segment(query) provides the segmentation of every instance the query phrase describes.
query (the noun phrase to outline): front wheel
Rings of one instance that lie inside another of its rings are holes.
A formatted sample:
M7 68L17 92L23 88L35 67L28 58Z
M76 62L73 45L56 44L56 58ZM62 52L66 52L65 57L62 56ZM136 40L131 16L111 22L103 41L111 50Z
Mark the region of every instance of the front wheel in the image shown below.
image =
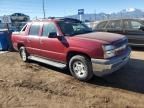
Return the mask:
M79 55L77 55L75 56L70 59L69 66L70 71L73 76L79 80L83 81L87 81L92 78L93 74L92 69L92 63L91 62L87 57Z
M20 47L19 52L21 57L24 62L27 62L28 60L28 54L25 48L26 47L21 46L23 47Z

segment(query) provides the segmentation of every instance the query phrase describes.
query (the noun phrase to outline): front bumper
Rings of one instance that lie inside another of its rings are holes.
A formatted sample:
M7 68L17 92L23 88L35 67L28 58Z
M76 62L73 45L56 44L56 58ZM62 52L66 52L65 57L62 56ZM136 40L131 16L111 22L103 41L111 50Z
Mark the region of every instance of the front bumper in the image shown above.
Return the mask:
M112 73L113 72L118 70L126 64L127 64L128 60L129 62L131 50L129 47L128 49L125 53L124 55L116 57L109 59L91 59L92 63L93 71L96 76L101 76Z

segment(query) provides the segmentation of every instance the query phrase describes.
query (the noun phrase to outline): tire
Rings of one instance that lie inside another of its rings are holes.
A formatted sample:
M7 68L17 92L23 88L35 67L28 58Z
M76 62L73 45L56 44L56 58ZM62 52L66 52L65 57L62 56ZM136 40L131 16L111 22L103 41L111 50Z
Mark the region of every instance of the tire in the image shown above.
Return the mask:
M28 62L28 54L25 47L23 45L21 48L20 46L19 52L21 57L24 62Z
M72 75L77 79L81 81L86 81L90 80L93 76L92 65L91 61L86 57L81 55L75 55L77 56L73 56L70 60L69 65L69 69Z

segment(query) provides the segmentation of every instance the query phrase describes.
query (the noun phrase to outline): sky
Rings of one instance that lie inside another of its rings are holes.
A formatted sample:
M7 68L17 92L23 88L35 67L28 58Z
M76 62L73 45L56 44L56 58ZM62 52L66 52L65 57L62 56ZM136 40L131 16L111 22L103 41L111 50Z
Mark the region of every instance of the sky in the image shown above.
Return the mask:
M85 13L101 13L99 12L111 13L121 11L122 9L135 8L139 9L144 10L144 0L43 0L45 1L45 5L46 17L53 16L57 17L61 17L71 15L77 14L78 13L78 9L84 9L85 11ZM43 17L42 4L42 0L0 0L0 16L13 14L14 13L23 13L29 15L31 18L32 19L36 17L41 18Z

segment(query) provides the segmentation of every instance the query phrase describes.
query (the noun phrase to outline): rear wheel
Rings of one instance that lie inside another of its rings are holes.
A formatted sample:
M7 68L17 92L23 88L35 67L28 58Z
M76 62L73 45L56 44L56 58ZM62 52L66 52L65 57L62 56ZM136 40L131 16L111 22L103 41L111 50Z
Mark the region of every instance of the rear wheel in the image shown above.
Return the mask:
M28 54L24 46L22 46L21 48L20 46L19 52L21 57L24 62L27 62L28 60Z
M87 57L79 55L77 55L75 56L70 59L69 66L70 71L73 76L79 80L83 81L87 81L92 78L93 74L92 70L92 66L91 62Z

